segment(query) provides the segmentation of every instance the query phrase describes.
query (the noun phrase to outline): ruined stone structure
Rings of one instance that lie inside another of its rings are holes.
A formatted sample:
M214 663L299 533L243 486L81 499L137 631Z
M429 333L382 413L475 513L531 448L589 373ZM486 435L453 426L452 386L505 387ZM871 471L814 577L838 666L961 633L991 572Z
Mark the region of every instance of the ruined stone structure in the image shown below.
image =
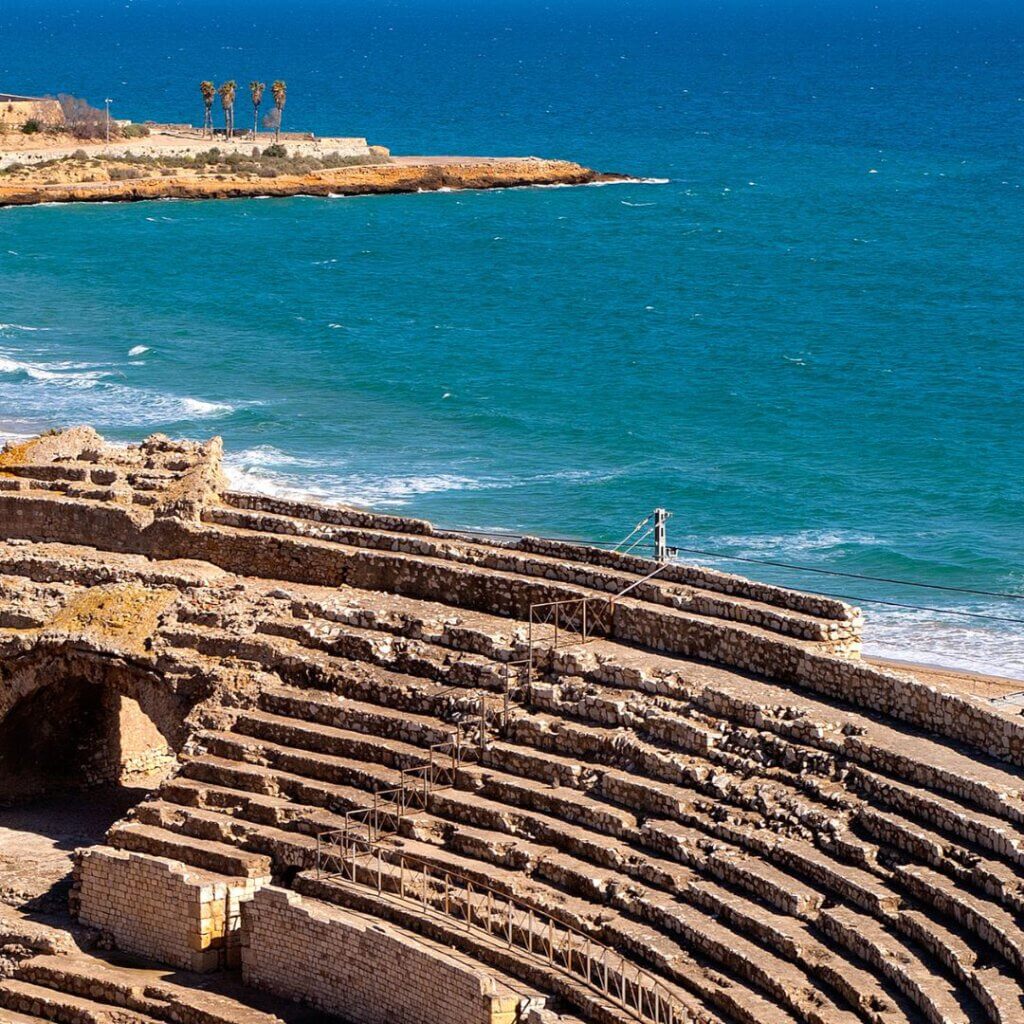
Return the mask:
M220 442L198 445L159 438L119 449L83 427L14 447L0 455L0 797L67 783L163 770L167 778L76 862L73 911L120 950L186 970L240 969L242 982L361 1024L505 1024L513 1021L676 1024L1017 1024L1024 1019L1024 719L1013 709L874 667L859 659L860 614L843 603L714 572L533 538L488 542L438 530L427 522L230 492L220 476ZM250 1022L278 1019L206 1001L183 986L143 986L125 966L87 964L52 937L20 937L13 976L0 983L0 1020Z
M34 120L44 127L60 127L65 125L65 118L60 103L55 99L39 98L0 93L0 132L12 129L20 130L25 123Z

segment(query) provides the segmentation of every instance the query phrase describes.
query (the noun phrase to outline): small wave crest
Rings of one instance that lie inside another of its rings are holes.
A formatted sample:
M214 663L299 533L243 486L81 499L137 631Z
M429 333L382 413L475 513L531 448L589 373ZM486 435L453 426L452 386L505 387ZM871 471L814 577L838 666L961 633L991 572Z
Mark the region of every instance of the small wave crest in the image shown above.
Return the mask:
M235 406L228 403L219 403L188 397L176 399L188 417L201 419L222 417L235 411Z

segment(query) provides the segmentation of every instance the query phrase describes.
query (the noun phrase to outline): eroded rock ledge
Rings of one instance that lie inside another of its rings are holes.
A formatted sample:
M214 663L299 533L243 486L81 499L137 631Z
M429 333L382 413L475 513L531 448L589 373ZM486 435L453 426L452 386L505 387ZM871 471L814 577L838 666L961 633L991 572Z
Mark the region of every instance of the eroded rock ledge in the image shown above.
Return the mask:
M603 174L568 161L519 158L513 159L446 160L413 161L348 167L266 179L233 179L229 176L197 177L174 175L105 182L65 184L0 185L0 206L34 205L41 203L96 202L126 202L157 199L221 199L263 196L282 197L301 195L321 196L402 193L448 189L487 189L547 185L573 185L629 180L623 176Z
M984 699L869 666L859 659L860 612L840 602L709 570L674 565L646 583L648 560L534 538L499 543L448 534L423 520L238 493L225 488L219 440L200 444L157 437L122 449L85 427L33 440L0 454L0 764L59 703L102 693L86 765L95 781L124 771L171 773L107 834L105 843L80 852L72 902L81 922L124 951L184 969L240 967L246 982L364 1024L634 1019L554 959L525 952L497 926L503 904L612 949L656 981L676 1020L703 1024L1010 1024L1024 1008L1024 719ZM0 980L0 1006L28 1015L72 997L101 1003L132 987L124 967L113 973L71 961L57 945L12 956L13 980ZM347 876L317 870L318 837L371 812L434 748L458 746L451 778L403 810ZM585 643L576 619L560 641L534 620L538 604L586 601L592 617ZM473 891L490 890L486 909L464 917ZM160 1020L159 999L127 1003Z

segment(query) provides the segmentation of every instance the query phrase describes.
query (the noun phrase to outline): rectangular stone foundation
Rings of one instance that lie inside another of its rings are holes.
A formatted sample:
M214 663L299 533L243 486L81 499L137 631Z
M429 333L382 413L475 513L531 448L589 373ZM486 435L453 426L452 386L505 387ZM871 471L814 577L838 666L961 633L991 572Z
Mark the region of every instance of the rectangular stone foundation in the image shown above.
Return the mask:
M263 888L243 907L242 966L244 984L293 999L358 1024L508 1024L518 1020L521 997L451 950L350 911L271 886Z
M78 918L81 923L110 934L119 949L189 970L208 971L224 966L239 966L241 907L270 878L229 878L148 854L98 847L80 851L76 873Z

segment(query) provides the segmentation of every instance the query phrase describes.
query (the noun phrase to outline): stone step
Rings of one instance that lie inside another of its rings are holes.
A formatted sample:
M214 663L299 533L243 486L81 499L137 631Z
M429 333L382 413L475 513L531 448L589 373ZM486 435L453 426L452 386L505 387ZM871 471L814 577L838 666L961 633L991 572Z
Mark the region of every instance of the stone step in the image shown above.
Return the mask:
M268 834L267 830L251 830L232 821L225 822L220 815L205 816L189 815L185 825L179 815L176 822L173 813L168 817L165 809L163 815L152 820L165 827L183 827L191 834L224 839L229 834L251 848L273 853L278 863L293 862L294 854L282 855L282 845L289 845L289 839L279 833ZM278 798L261 797L254 803L250 795L215 788L211 791L200 784L188 783L182 787L192 805L208 806L213 795L215 807L226 808L258 824L280 824L282 812L289 803ZM475 796L452 790L435 793L433 803L453 804L461 801L480 801ZM296 808L286 815L284 823L288 829L309 827L308 811ZM300 864L312 858L312 845L308 841L297 844L305 848L298 858ZM702 917L707 926L701 929L692 929L690 934L695 935L707 931L708 927L717 928L710 919ZM728 948L720 936L716 947L720 954ZM327 828L337 823L320 818L320 827ZM174 789L176 783L164 787L163 796ZM774 969L780 976L783 972L781 960ZM494 804L499 813L504 809ZM664 914L659 918L663 923L666 919ZM799 988L795 984L790 987L795 991ZM144 808L144 813L153 813Z
M204 730L197 735L197 740L208 753L224 759L247 763L251 765L262 765L308 778L369 791L390 789L399 785L401 780L400 771L392 767L356 758L335 756L237 733L211 730ZM354 734L362 743L366 738Z
M423 746L399 740L392 740L361 732L312 723L255 710L247 710L239 713L232 728L233 733L269 741L294 748L339 757L350 757L360 761L370 762L401 770L422 765L429 757L429 744ZM448 735L440 731L438 735L445 738L429 742L444 742Z
M451 647L437 642L432 638L398 639L390 632L375 630L363 625L352 625L330 621L317 623L292 619L268 618L258 623L258 636L249 641L255 651L261 641L270 652L292 644L306 662L321 655L326 666L337 665L342 661L372 666L400 675L453 685L498 689L499 684L498 667L491 657L459 649L459 657L453 660Z
M1024 833L1007 821L968 807L951 799L858 768L850 773L849 780L852 786L861 792L871 801L923 822L927 825L967 843L978 846L1017 866L1024 867Z
M987 944L1024 976L1024 931L1014 915L958 886L943 874L921 865L906 865L895 868L895 875L913 895L966 928Z
M118 967L99 957L40 956L25 962L18 968L18 979L38 986L127 1009L173 1024L282 1024L280 1018L245 1005L223 995L169 980L164 972Z
M241 791L255 795L278 796L291 802L324 808L335 813L342 813L365 804L367 790L359 788L336 784L270 768L208 755L191 755L184 762L178 776L172 783L182 784L192 781L222 788L228 791Z
M198 838L185 838L162 827L156 827L141 821L119 821L107 833L107 843L118 849L164 857L225 876L244 878L264 877L270 874L270 861L268 857L245 851L218 841L208 841ZM140 804L140 809L148 805Z
M222 495L224 504L233 508L266 513L295 521L335 525L433 538L502 551L525 553L561 564L567 563L613 570L635 578L648 576L656 565L651 559L578 544L525 536L498 540L439 529L427 521L379 514L350 508L324 506L273 497L228 491ZM673 564L664 567L659 579L737 599L752 601L842 623L851 621L851 609L839 601L750 580L704 567Z
M259 824L290 828L312 835L338 828L343 821L343 817L319 807L292 801L284 797L269 796L203 782L193 779L179 777L161 785L157 797L164 802L195 808L223 811ZM345 811L368 805L366 792L352 791L360 795Z
M437 714L448 702L461 696L444 683L391 671L377 666L370 667L362 663L337 659L338 672L333 691L334 695L400 711L422 714ZM314 721L323 712L316 706L318 697L327 696L319 690L310 690L307 686L282 684L268 685L261 690L259 704L261 709L272 713ZM326 705L328 714L334 705L328 701Z
M282 701L279 690L261 694L260 708L277 719L288 718L398 740L418 746L428 747L433 744L453 742L459 734L458 726L444 722L435 716L395 709L346 697L331 695L323 695L314 700L303 700L294 696Z
M508 807L459 790L445 790L434 793L431 803L433 813L441 813L446 817L480 821L482 813L488 826L500 828L512 817L524 820L517 834L536 834L541 830L553 842L566 842L568 837L564 823L560 819L549 818ZM164 786L161 794L169 798L168 791L176 792L175 787L182 786L189 799L178 802L188 802L194 805L227 808L259 824L280 824L281 820L275 816L287 802L275 798L261 797L257 805L246 799L246 794L238 794L226 789L177 780ZM605 843L616 849L601 851L606 857L635 865L641 858L638 852L625 848L614 840L605 839ZM876 987L869 975L860 975L853 969L854 981L842 981L847 992L874 993ZM765 911L749 903L745 921L750 928L757 919L763 934ZM584 832L578 837L584 849L591 853L594 845L602 840L601 836ZM284 822L288 828L303 827L297 823L308 817L308 809L296 808L294 820ZM705 896L704 905L711 904L712 913L720 912L722 904ZM876 993L873 998L876 1007L885 1005L885 993ZM792 937L788 935L778 944L783 948L792 948ZM829 952L817 943L816 956L827 956ZM829 971L831 977L843 974L836 964ZM652 866L650 873L664 874L665 868L657 869ZM254 782L266 782L265 777L255 775ZM814 946L816 941L805 936L805 941ZM580 871L594 872L594 867L588 866ZM790 879L793 885L800 888L798 880ZM310 794L311 788L307 783L305 793ZM608 872L616 879L622 876ZM631 884L623 878L624 885Z
M849 902L875 916L886 918L900 909L901 897L875 876L853 866L837 861L809 842L791 839L764 828L716 820L700 806L686 808L678 806L671 820L689 826L726 841L766 861L823 893ZM663 822L649 818L644 827L646 843L655 848L662 848L670 855L675 842L671 837L672 830L663 830ZM661 839L661 832L667 832L668 840Z
M974 996L994 1024L1015 1024L1024 1018L1024 978L1014 970L994 961L987 953L979 950L976 940L968 942L961 930L938 919L934 912L913 910L902 912L894 924L901 932L944 964L947 968Z
M219 526L262 533L304 537L348 547L401 553L412 557L453 562L468 566L582 586L599 593L616 594L629 588L633 599L684 609L704 616L752 624L790 636L820 641L851 632L848 625L833 619L825 620L762 602L655 580L645 582L636 574L522 552L510 548L442 538L387 533L361 527L324 524L288 516L215 507L204 510L204 521Z
M855 1023L856 1015L835 1005L821 990L821 980L814 981L803 971L804 963L796 965L730 927L720 924L712 915L666 892L659 892L614 871L598 868L557 850L521 840L494 843L491 832L457 826L446 835L446 847L461 856L485 862L478 877L494 885L493 867L503 870L504 886L512 890L520 873L595 904L595 910L606 922L607 905L680 943L684 948L706 958L763 990L805 1021ZM442 850L424 855L425 859L446 867Z
M305 869L316 865L317 840L314 835L260 824L225 812L189 807L160 800L151 800L137 806L136 813L140 822L155 829L164 830L179 837L180 844L187 847L190 843L231 847L270 862L279 870L286 868ZM332 827L340 827L342 821L333 818Z
M0 1005L11 1011L60 1024L158 1024L157 1018L122 1007L113 1006L81 996L57 991L51 988L16 979L7 979L0 983Z
M47 1018L16 1012L5 1007L1 1016L0 1014L0 1024L39 1024ZM6 481L0 481L0 489L4 489L2 485ZM0 1006L2 1006L2 995L0 995ZM2 983L0 983L0 993L2 993Z
M984 1020L983 1011L972 998L947 979L914 948L880 923L841 907L822 910L817 923L833 940L855 953L892 981L920 1010L931 1024L981 1024Z
M860 808L855 817L856 823L875 840L952 877L959 884L974 887L995 898L1010 912L1024 913L1024 890L1020 871L1011 865L980 855L928 828L894 813L879 811L873 808Z

